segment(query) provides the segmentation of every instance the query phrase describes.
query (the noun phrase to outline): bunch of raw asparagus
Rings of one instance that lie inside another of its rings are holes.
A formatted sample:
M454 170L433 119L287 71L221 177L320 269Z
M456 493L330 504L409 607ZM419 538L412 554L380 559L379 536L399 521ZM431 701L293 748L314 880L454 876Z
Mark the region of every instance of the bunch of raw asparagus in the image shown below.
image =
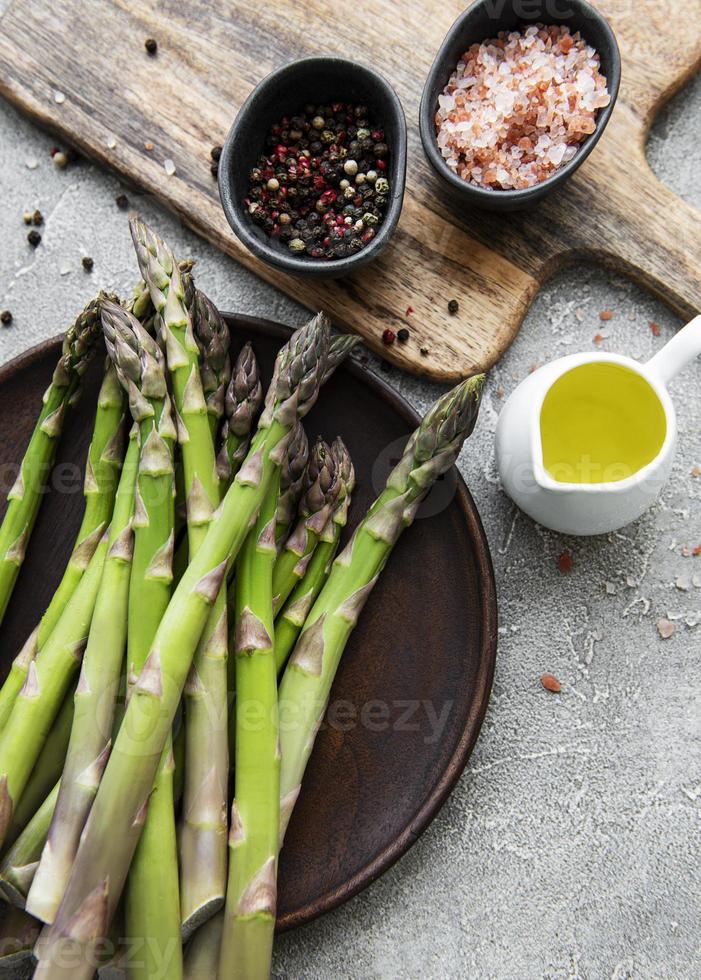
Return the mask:
M167 245L140 221L132 219L131 228L142 282L123 305L103 293L85 308L69 331L0 527L0 616L5 612L25 554L65 417L79 392L81 377L104 337L107 355L85 472L85 512L68 565L48 609L14 661L0 693L0 892L9 905L0 932L0 963L31 956L36 978L81 980L102 972L140 978L268 978L276 911L278 854L343 650L391 551L436 478L452 466L477 417L482 379L473 377L437 401L416 430L381 493L338 555L356 477L343 440L309 445L301 421L316 401L320 388L355 345L355 338L333 335L321 313L295 333L279 353L264 403L258 364L247 342L231 364L229 329L212 303L194 284L190 263L178 263ZM278 703L292 721L278 730Z

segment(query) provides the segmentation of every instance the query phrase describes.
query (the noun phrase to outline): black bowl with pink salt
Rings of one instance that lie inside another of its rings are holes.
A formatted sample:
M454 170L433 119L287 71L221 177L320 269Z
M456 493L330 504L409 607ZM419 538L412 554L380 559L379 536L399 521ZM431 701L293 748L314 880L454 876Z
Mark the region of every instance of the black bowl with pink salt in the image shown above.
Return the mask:
M609 120L618 92L621 68L618 45L609 24L586 0L568 0L567 4L533 0L478 0L453 25L436 57L424 87L419 119L421 137L427 158L455 197L468 206L505 211L529 208L565 182L591 153Z

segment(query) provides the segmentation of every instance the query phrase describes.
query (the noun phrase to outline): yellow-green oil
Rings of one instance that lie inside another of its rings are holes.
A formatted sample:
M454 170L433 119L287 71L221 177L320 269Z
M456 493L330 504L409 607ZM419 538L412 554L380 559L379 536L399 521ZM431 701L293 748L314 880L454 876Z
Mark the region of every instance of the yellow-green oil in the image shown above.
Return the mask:
M558 482L588 484L615 482L627 479L653 460L658 455L666 436L666 415L657 395L645 379L626 366L610 362L594 361L574 368L561 376L548 391L542 406L540 424L544 466L550 476Z

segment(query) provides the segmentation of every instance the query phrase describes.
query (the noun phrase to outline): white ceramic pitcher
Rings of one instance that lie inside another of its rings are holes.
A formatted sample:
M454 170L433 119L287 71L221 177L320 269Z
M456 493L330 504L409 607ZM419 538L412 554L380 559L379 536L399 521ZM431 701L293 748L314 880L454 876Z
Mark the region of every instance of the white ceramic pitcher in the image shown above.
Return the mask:
M538 369L520 384L506 402L499 418L496 434L497 464L503 487L516 504L540 524L560 532L582 535L610 532L635 520L654 502L669 476L675 452L677 431L675 411L667 389L669 382L684 366L701 353L701 316L697 316L673 337L671 341L645 365L625 356L600 352L582 353L563 357ZM625 479L614 482L588 483L569 483L556 481L545 468L541 435L541 412L545 398L552 385L567 372L579 366L597 361L621 365L635 372L647 382L657 397L666 417L666 435L659 451L652 461ZM701 390L695 390L690 396L701 400Z

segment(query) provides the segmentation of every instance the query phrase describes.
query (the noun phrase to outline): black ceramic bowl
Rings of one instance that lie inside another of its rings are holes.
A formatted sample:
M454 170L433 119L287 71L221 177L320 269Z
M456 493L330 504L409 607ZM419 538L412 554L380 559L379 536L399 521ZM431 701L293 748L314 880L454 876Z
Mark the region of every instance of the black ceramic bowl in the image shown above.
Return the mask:
M403 200L406 168L406 121L400 101L392 88L382 76L358 63L334 57L314 57L293 62L269 74L253 91L239 111L225 142L219 165L219 190L224 212L234 232L253 254L277 268L294 275L315 278L336 278L347 275L376 258L387 244L398 222ZM329 103L339 101L368 105L371 119L383 127L390 150L388 173L390 192L383 220L377 227L377 234L362 250L348 257L325 261L291 253L285 245L269 237L250 218L243 202L248 193L249 173L264 149L264 142L271 126L283 116L296 113L307 103Z
M584 0L503 0L499 3L489 0L477 0L454 23L443 42L426 80L420 107L419 126L424 150L431 164L453 193L454 197L466 205L490 210L509 211L530 207L565 182L587 158L600 138L610 118L618 93L621 71L620 54L614 33L608 23L598 11ZM495 37L499 32L529 25L534 23L567 24L573 32L580 31L585 41L595 48L600 56L602 72L607 79L611 100L608 106L599 110L595 131L583 143L573 159L540 184L521 190L490 190L469 184L449 168L437 146L434 121L439 97L461 57L470 45Z

